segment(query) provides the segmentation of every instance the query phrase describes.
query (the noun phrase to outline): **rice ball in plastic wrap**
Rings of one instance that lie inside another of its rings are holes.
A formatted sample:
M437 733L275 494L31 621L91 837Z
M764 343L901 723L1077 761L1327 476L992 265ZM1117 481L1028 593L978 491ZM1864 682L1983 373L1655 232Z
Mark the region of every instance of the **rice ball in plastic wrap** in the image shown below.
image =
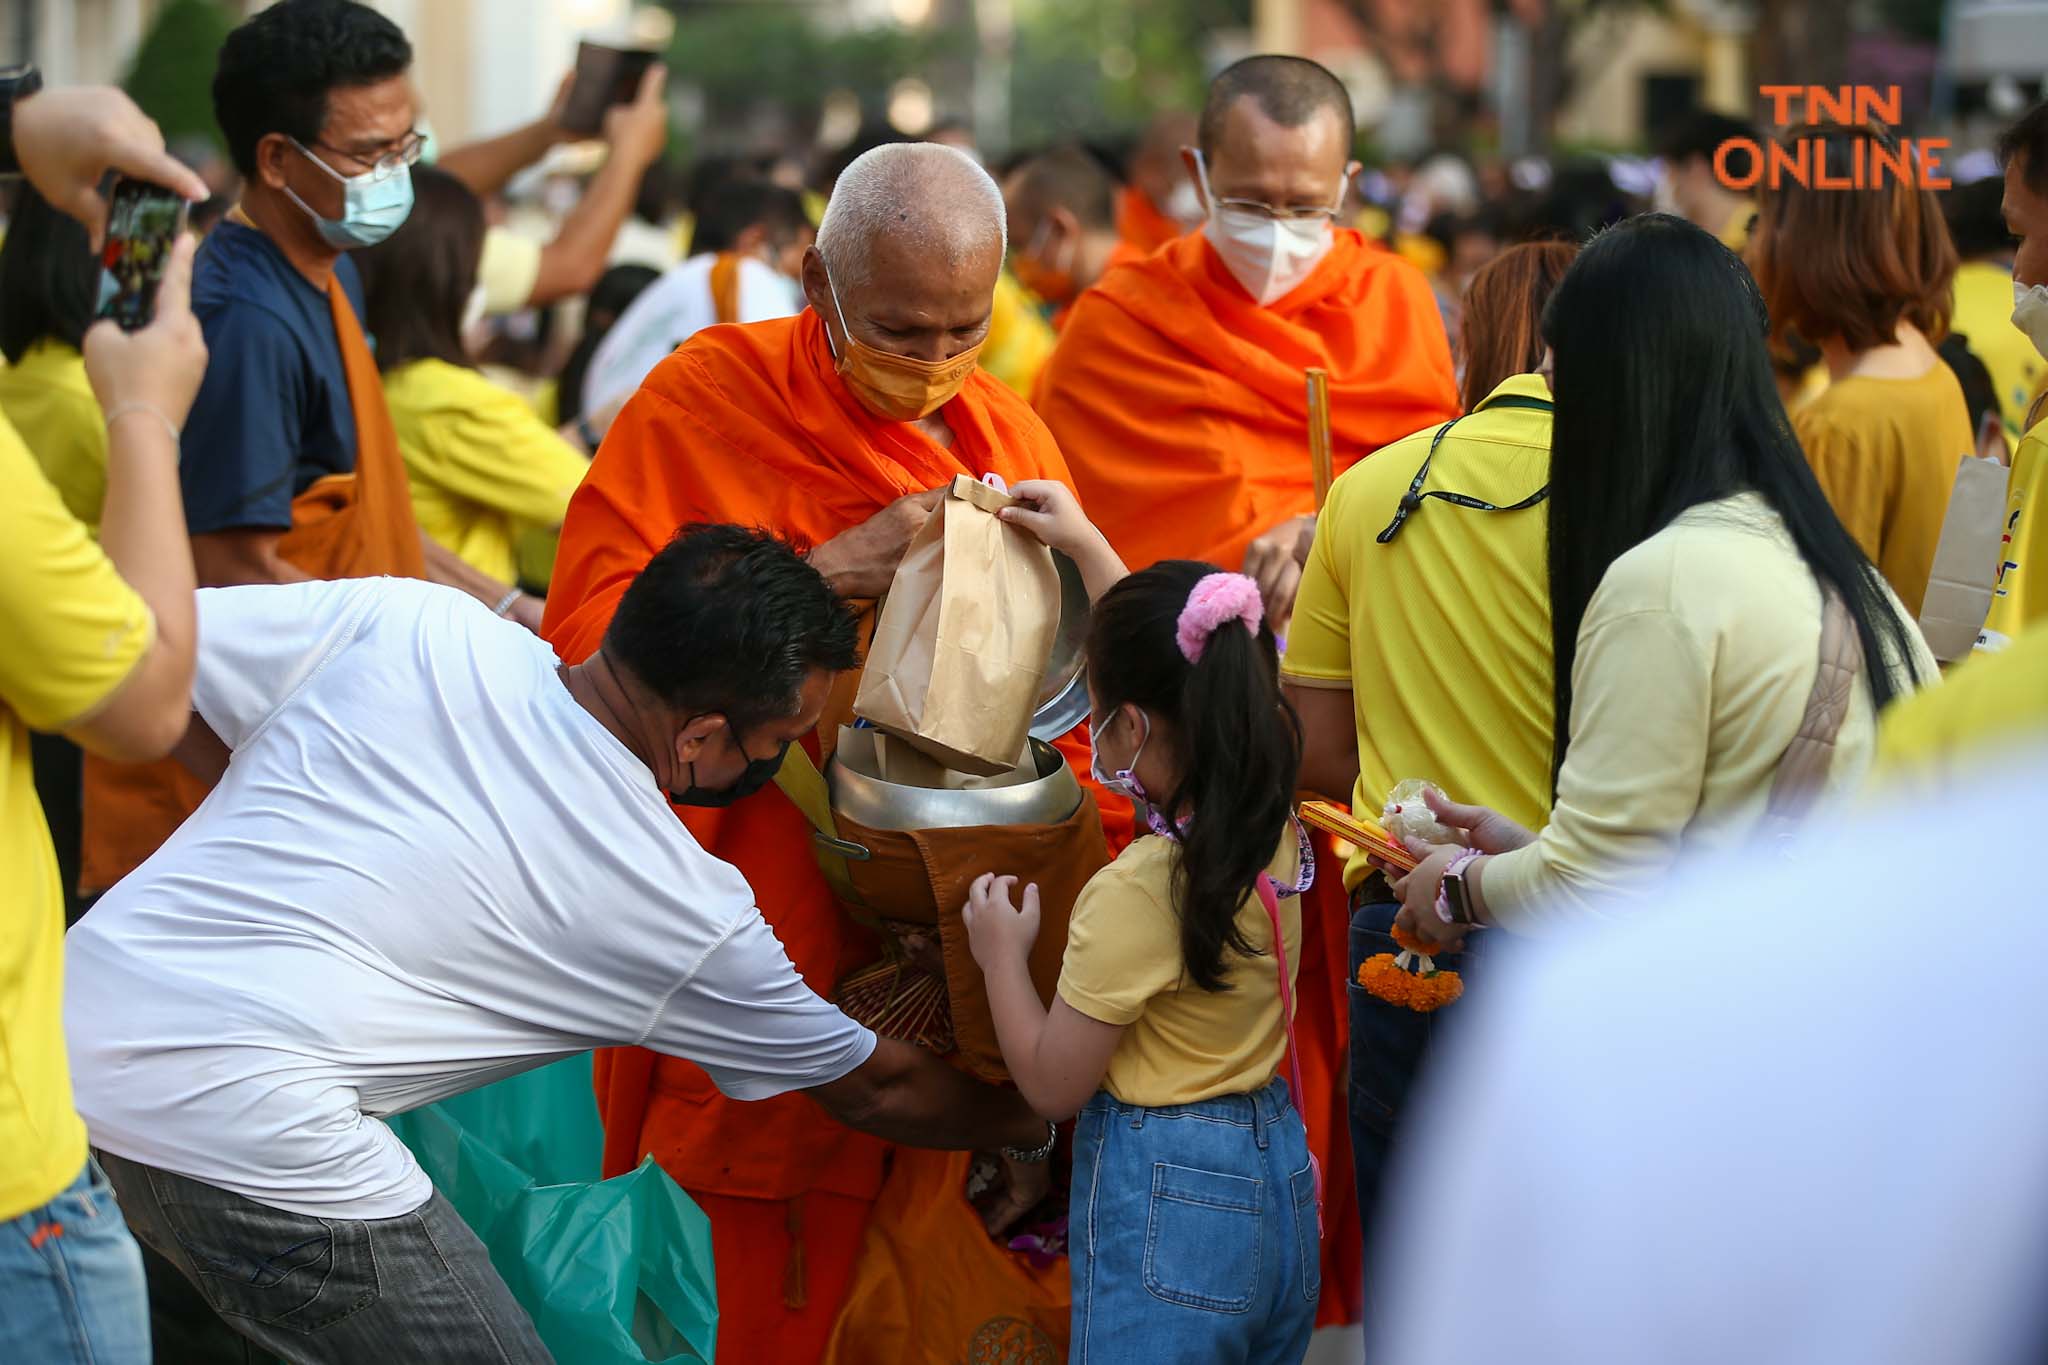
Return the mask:
M1458 833L1438 820L1425 802L1424 793L1434 791L1441 799L1445 794L1434 783L1421 779L1408 779L1397 784L1389 794L1383 812L1382 825L1395 839L1417 839L1437 844L1457 844L1462 842Z

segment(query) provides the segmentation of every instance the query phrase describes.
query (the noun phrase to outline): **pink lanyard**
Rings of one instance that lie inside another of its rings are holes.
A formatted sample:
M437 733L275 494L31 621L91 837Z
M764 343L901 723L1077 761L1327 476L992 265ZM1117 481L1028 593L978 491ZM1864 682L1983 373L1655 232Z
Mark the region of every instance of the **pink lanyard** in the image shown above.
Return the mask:
M1296 1045L1293 992L1275 884L1269 875L1262 874L1257 883L1257 893L1271 921L1274 939L1274 949L1279 971L1279 985L1287 1042L1286 1047L1291 1089L1291 1102L1300 1114L1304 1095ZM1319 1240L1323 1233L1323 1183L1320 1165L1312 1149L1309 1156L1313 1178Z

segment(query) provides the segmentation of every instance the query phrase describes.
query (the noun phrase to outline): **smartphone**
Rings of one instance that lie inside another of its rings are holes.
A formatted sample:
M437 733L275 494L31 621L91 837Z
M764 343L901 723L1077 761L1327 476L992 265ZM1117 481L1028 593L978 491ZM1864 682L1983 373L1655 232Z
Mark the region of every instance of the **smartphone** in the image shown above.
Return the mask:
M579 43L574 79L562 118L562 127L575 135L590 137L602 132L605 112L613 106L633 101L648 70L659 57L654 51L616 48L584 41Z
M123 177L116 182L111 193L96 316L111 319L124 330L135 331L148 325L153 317L156 292L172 248L185 227L189 205L181 195L151 183Z

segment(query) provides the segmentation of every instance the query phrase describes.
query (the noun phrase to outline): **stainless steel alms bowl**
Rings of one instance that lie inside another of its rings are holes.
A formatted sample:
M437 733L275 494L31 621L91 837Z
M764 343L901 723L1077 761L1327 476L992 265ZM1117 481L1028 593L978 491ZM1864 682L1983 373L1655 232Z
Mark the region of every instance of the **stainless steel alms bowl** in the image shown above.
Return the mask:
M826 772L833 811L874 829L911 830L999 825L1050 825L1066 820L1081 803L1082 789L1061 754L1044 741L1034 738L1029 746L1039 777L1013 786L962 790L921 788L889 782L846 761L844 753L835 755Z
M1087 592L1077 565L1063 553L1052 552L1059 577L1061 599L1059 624L1049 658L1049 664L1029 733L1036 739L1054 741L1088 718L1090 708L1086 685L1084 654L1090 608Z

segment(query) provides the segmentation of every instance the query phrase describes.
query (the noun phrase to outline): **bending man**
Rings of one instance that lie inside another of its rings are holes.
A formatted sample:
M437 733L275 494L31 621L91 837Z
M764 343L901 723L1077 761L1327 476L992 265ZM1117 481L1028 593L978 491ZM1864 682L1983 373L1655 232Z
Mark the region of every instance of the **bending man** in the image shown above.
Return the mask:
M1040 1145L1047 1130L1016 1096L982 1086L907 1044L878 1038L811 993L764 921L741 874L702 850L668 803L722 805L766 783L791 740L815 727L834 674L855 663L855 621L817 572L774 538L725 526L695 526L653 557L625 593L596 653L568 668L540 641L454 590L388 578L202 592L195 723L180 756L224 770L207 802L69 938L66 1018L79 1103L133 1230L175 1265L237 1331L290 1360L530 1361L548 1355L477 1241L380 1118L591 1047L634 1044L697 1063L735 1100L805 1091L838 1119L897 1142L943 1146Z

